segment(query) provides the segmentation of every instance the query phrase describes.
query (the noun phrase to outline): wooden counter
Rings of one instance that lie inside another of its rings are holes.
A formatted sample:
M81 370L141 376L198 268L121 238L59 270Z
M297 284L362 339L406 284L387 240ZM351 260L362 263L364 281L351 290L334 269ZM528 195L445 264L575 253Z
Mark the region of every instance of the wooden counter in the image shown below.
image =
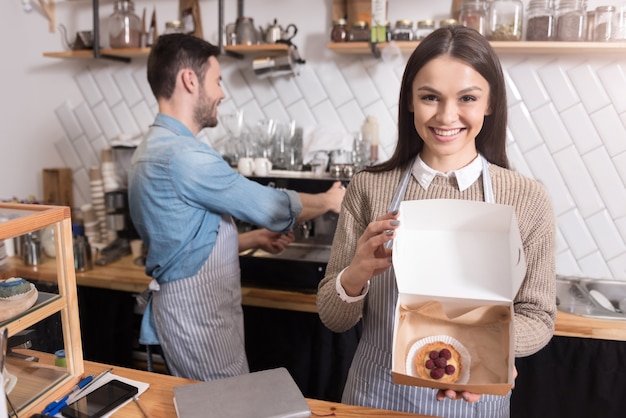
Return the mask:
M192 380L166 375L119 367L114 367L111 373L134 380L149 383L150 387L140 397L140 401L150 416L147 417L143 414L135 402L129 403L112 416L116 417L133 418L172 418L177 416L173 402L173 387L197 382ZM428 417L426 416L360 407L312 399L307 399L313 417L324 416L332 416L338 418L355 418L359 417L366 418L401 417ZM85 362L85 375L99 372L111 367L102 363Z
M76 273L77 285L139 293L147 288L151 278L146 276L143 267L134 265L130 255L106 266L96 266L90 271ZM587 338L591 338L626 341L626 321L620 320L613 320L595 319L566 313L558 311L555 335ZM298 311L316 313L316 298L315 294L292 291L244 287L242 289L242 304L250 306ZM27 278L52 282L56 282L56 267L53 260L46 260L43 264L33 267L25 266L20 259L12 258L6 263L17 275Z

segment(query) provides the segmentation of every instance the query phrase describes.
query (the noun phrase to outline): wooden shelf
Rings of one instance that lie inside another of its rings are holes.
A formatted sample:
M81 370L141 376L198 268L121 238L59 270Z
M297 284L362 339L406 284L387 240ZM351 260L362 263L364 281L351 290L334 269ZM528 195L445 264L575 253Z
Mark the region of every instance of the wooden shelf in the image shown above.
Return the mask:
M239 55L252 57L271 56L283 55L289 53L289 47L287 44L279 43L277 44L269 44L247 45L232 45L224 46L225 51Z
M490 43L497 52L501 53L524 54L575 54L622 53L626 52L626 42L528 42L524 41L516 42L512 41L508 42L499 41ZM367 42L344 42L336 43L330 42L327 47L338 54L372 54L371 45ZM410 53L418 46L419 42L395 42L394 44L398 46L403 53ZM391 43L380 43L377 47L379 51Z
M223 47L225 51L236 55L254 57L283 55L289 53L289 46L285 44L280 43L278 44L240 45L231 45ZM148 56L150 52L150 48L124 48L122 49L100 49L99 51L101 56L110 56L129 59ZM93 50L80 50L78 51L46 52L43 53L43 57L67 59L94 59Z
M105 55L123 58L127 58L148 57L151 48L125 48L123 49L99 49L100 55ZM44 57L68 59L94 59L93 50L80 50L78 51L46 52L42 53Z

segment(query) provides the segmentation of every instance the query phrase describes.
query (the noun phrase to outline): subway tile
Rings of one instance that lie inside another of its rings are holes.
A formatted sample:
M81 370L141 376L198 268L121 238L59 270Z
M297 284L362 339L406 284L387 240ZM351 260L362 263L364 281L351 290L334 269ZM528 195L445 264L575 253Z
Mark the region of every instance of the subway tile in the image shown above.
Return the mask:
M598 250L598 247L593 238L584 220L580 215L577 209L574 209L558 215L557 220L558 225L569 248L572 252L576 259L580 260L582 258L589 255Z
M244 112L244 124L248 129L256 124L259 120L266 119L262 109L259 104L256 100L251 100L240 107Z
M93 149L86 137L83 136L72 142L72 145L80 159L83 167L90 167L99 164L99 155L96 154Z
M105 138L109 141L115 138L121 133L120 128L112 114L111 110L107 106L106 102L101 102L92 109L95 117L98 122L103 130Z
M612 279L612 274L606 262L602 257L599 251L593 253L584 257L582 257L577 261L581 269L581 277L596 279Z
M507 154L509 161L510 166L512 170L516 171L528 177L533 178L533 174L530 169L524 157L516 143L511 144L507 145Z
M122 101L122 96L117 86L114 81L109 66L103 67L93 71L94 78L101 91L108 106L113 106Z
M619 176L624 184L626 185L626 152L624 152L612 158L613 161Z
M287 110L289 119L295 120L298 126L308 126L319 125L314 114L314 110L309 107L304 100L301 100L290 106Z
M120 127L122 133L134 136L142 132L137 123L134 119L133 115L128 106L126 102L122 102L111 108L111 111L118 124Z
M328 62L321 65L317 70L320 81L328 95L334 107L339 107L344 104L353 99L354 97L342 73L334 62Z
M602 145L602 142L589 116L586 112L582 104L578 104L560 113L561 114L561 118L580 154L582 155Z
M237 107L240 108L249 102L255 100L255 96L243 73L239 68L238 63L234 62L228 65L221 66L223 83L228 87L228 94L226 97L227 100L233 100ZM272 99L275 94L276 93L272 92ZM255 77L252 73L250 76Z
M508 68L508 74L516 85L519 86L519 90L524 103L527 108L532 110L548 103L550 98L537 72L532 60L529 60Z
M95 79L90 71L87 69L80 72L75 75L74 79L78 86L82 94L82 95L89 105L91 107L95 106L98 103L103 100L103 96L98 85L97 84Z
M81 207L83 204L91 202L91 196L90 181L88 171L85 167L81 167L73 172L72 176L73 178L73 203L74 207Z
M552 157L544 144L524 154L527 162L535 178L543 183L552 199L554 210L557 215L567 212L574 208L575 204Z
M386 106L391 106L397 104L399 96L401 84L399 79L394 75L392 66L382 63L375 66L366 68L367 73L374 85L378 93Z
M568 248L567 243L564 238L560 230L561 229L557 227L555 233L555 252L558 253L568 251Z
M142 95L138 87L135 83L133 77L132 68L129 66L125 66L112 73L113 78L119 89L127 105L131 107L136 104L142 99Z
M73 140L78 138L83 134L83 130L79 123L77 118L70 106L70 104L66 101L54 110L57 118L61 124L66 134L69 138Z
M520 103L511 107L509 110L508 126L516 142L522 151L525 152L538 146L544 142L531 117L524 103Z
M70 141L66 136L54 143L55 148L57 151L65 166L74 170L80 169L82 165L81 160L75 149Z
M91 110L85 101L77 106L74 110L77 119L81 126L84 133L89 140L93 140L102 134L102 130L95 119Z
M569 108L580 102L578 95L565 70L557 60L537 70L537 72L551 99L553 105L559 112Z
M107 149L110 148L110 142L105 139L103 135L99 135L94 141L91 141L91 145L96 155L100 156L103 149ZM85 167L88 169L91 167Z
M277 99L267 103L263 106L263 110L266 118L275 120L286 121L290 119L284 105L281 101Z
M138 125L141 132L145 134L153 123L156 115L152 111L149 107L145 100L143 100L131 107L131 111Z
M151 90L147 77L145 65L136 69L133 73L133 78L137 86L143 97L147 102L149 106L156 106L157 102L155 97Z
M584 218L600 211L604 208L603 202L589 173L581 157L573 145L561 151L553 154L554 160L574 200L579 211Z
M598 77L588 63L585 63L570 69L567 73L571 80L580 98L583 105L588 113L591 113L610 104L609 98Z
M378 124L379 144L395 144L397 136L397 123L395 119L392 119L386 110L383 100L379 100L364 109L365 116L371 115L376 118ZM365 121L365 117L361 123L362 125Z
M311 107L315 106L326 100L328 96L316 72L308 65L300 66L300 72L299 76L295 77L295 81L308 106Z
M616 219L626 216L626 190L609 156L604 148L599 148L583 156L583 159L597 187L612 218Z
M598 133L610 156L614 156L623 152L626 152L626 129L612 106L607 106L591 114L591 118Z
M598 76L607 93L614 108L617 113L621 113L626 111L626 95L623 93L626 92L626 76L624 73L623 68L619 65L607 65L597 71Z
M626 243L622 238L613 220L605 209L600 212L585 219L588 227L596 242L603 256L607 260L616 257L623 253L626 253Z
M503 70L504 79L505 83L507 98L507 106L509 107L522 101L521 93L518 87L514 82L509 75L508 71Z
M557 275L568 276L572 276L577 277L582 276L582 272L576 260L570 251L567 251L556 254L556 271Z
M612 273L613 277L617 279L626 280L626 253L625 253L617 257L608 261L607 263ZM610 276L607 278L611 278Z
M617 227L623 240L626 241L626 217L622 217L615 220L616 227Z
M347 132L352 132L361 131L361 128L366 116L363 112L362 108L358 104L355 100L353 100L337 108L339 119L343 122L346 127Z
M263 109L267 104L272 102L278 98L277 94L269 79L263 79L255 80L257 76L253 74L252 70L248 71L244 70L243 73L245 79L248 80L249 88L253 95L255 102L256 100Z
M299 89L297 84L294 79L296 77L277 77L271 80L272 85L277 94L278 97L284 106L287 107L299 100L303 97L301 92Z
M314 121L323 121L323 123L316 123L314 124L327 126L336 129L344 130L347 132L351 132L357 129L351 129L343 123L347 120L340 117L338 112L332 105L328 99L311 108L314 116Z
M553 153L566 147L573 143L555 107L551 103L546 105L542 106L531 112L531 116L543 140L547 145L549 150Z
M355 61L352 65L348 66L343 69L343 73L352 93L361 107L365 107L381 97L379 94L360 61Z

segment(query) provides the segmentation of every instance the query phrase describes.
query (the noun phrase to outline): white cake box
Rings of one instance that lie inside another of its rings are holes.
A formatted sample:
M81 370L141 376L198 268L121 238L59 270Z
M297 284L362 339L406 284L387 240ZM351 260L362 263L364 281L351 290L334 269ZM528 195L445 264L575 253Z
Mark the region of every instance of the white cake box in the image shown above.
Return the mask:
M401 202L399 224L393 246L393 261L399 293L394 324L392 364L392 376L395 383L443 389L465 390L476 393L504 395L511 389L514 381L514 353L515 335L512 322L514 298L526 274L526 262L514 208L510 206L463 200L434 199ZM447 383L418 377L415 369L421 361L408 357L416 352L416 346L434 337L448 338L461 344L467 351L461 368L470 368L466 383Z

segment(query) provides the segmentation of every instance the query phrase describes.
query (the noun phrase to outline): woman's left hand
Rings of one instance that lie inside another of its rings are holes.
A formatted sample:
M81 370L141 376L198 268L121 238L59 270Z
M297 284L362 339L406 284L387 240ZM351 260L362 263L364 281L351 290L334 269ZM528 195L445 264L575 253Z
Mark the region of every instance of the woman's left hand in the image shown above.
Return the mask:
M441 401L447 398L454 400L458 400L462 399L468 402L476 402L481 399L481 394L472 393L467 391L455 391L450 389L448 390L438 390L436 397L437 401ZM514 368L514 381L518 375L516 368Z

